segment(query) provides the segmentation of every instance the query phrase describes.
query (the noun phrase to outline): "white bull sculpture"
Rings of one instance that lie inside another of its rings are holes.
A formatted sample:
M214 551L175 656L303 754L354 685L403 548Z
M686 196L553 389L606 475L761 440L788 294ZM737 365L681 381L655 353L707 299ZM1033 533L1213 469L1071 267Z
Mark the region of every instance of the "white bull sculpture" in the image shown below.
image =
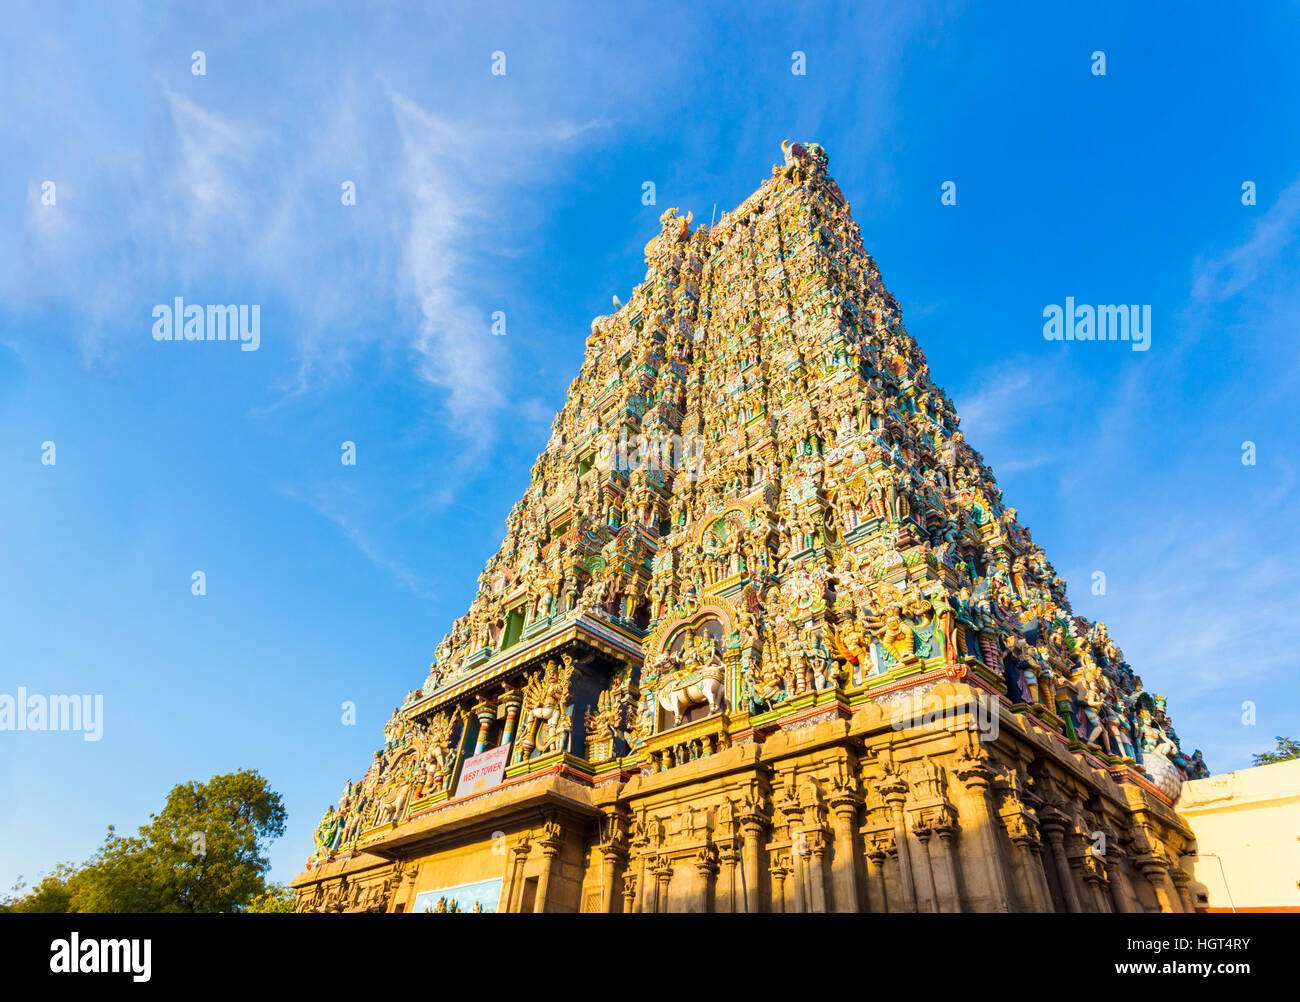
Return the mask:
M723 709L725 693L725 666L716 652L711 638L702 637L686 647L682 655L667 655L680 667L659 690L657 697L660 707L674 715L673 726L679 724L686 712L693 708L707 703L710 715Z

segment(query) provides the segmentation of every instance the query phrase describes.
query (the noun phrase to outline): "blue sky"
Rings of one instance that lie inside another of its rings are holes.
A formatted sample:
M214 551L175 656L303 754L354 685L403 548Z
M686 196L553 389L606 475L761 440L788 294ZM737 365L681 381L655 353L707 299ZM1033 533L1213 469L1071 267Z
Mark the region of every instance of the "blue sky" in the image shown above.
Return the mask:
M1296 471L1300 310L1299 6L1272 3L1243 15L1222 4L1089 4L1070 14L1049 5L733 5L547 6L479 2L429 11L425 5L253 6L236 15L212 6L17 4L0 33L0 554L0 692L103 693L104 739L65 733L0 733L0 887L91 853L109 823L134 829L176 783L242 767L259 768L286 797L290 830L273 848L274 878L298 873L320 813L367 764L391 709L424 678L435 644L466 607L579 364L590 323L643 277L642 249L669 205L706 220L743 200L770 172L784 138L821 142L890 289L1006 495L1068 582L1076 611L1104 621L1150 689L1164 694L1185 749L1202 748L1213 772L1244 767L1279 734L1300 735ZM261 348L153 341L151 309L179 295L188 302L260 304ZM1043 308L1074 300L1152 305L1152 347L1044 341ZM357 466L341 465L342 442L356 442ZM940 205L946 180L957 183L957 206ZM495 310L506 313L507 336L489 333ZM1106 52L1106 76L1090 73L1093 51ZM207 595L191 595L193 571L206 573ZM1242 182L1256 183L1257 205L1242 206ZM41 465L44 441L56 442L57 465ZM339 186L351 180L358 204L342 206ZM791 74L793 51L806 53L806 76ZM491 75L493 51L506 53L506 75ZM356 725L341 723L343 701L356 702ZM657 205L641 204L645 180L656 183ZM205 52L206 76L191 73L193 51ZM1095 570L1106 573L1106 595L1090 593Z

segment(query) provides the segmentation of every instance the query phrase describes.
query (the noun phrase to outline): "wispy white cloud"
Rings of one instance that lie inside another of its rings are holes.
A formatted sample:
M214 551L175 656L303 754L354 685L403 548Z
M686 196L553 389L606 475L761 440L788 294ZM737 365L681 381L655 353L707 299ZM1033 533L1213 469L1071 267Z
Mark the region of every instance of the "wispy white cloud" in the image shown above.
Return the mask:
M319 487L304 489L282 484L274 487L278 494L310 507L315 513L338 527L346 541L372 564L387 573L403 587L420 598L432 601L437 598L421 577L399 560L388 555L363 524L363 518L353 511L344 511L343 506L348 503L354 508L360 503L356 497L347 492Z
M1238 294L1266 274L1279 257L1300 235L1300 177L1281 192L1275 202L1255 225L1251 237L1222 256L1197 259L1194 268L1192 296L1195 302L1220 302Z
M232 235L242 238L248 236L257 184L251 169L260 140L256 128L206 108L184 95L165 88L164 95L170 110L176 144L174 165L168 179L175 197L172 202L181 218L174 221L172 239L197 251L209 249L204 245L211 239Z
M402 181L410 208L399 281L418 304L421 318L414 342L421 377L446 392L446 408L454 424L478 446L488 445L495 433L495 417L505 399L503 367L493 363L489 311L470 301L465 289L472 250L469 243L476 230L480 241L488 235L483 197L474 184L474 155L487 153L453 122L420 106L406 96L393 92L390 96L402 141Z
M1120 641L1136 665L1155 679L1174 680L1186 696L1205 696L1280 672L1294 672L1300 665L1294 641L1300 638L1288 609L1300 587L1300 570L1280 554L1270 553L1249 524L1236 520L1221 521L1216 512L1197 511L1145 520L1137 533L1120 532L1100 544L1097 565L1112 568L1107 596L1085 600L1092 611L1116 608L1126 624ZM1256 512L1265 519L1285 515L1283 509Z
M1060 399L1063 389L1059 362L1052 359L1022 359L1009 360L992 367L975 381L971 392L956 394L954 401L965 437L976 449L991 446L1000 438L1031 419L1035 411L1050 406Z
M608 120L526 119L521 108L492 122L432 109L366 74L341 73L333 93L322 95L306 115L275 105L218 112L209 101L154 80L164 114L159 128L137 137L143 147L92 163L93 191L80 200L76 177L59 181L59 207L43 207L39 183L30 182L22 221L29 253L17 257L7 283L22 301L62 300L70 309L94 313L77 331L87 356L111 367L115 349L129 350L140 330L122 318L146 317L159 287L183 294L196 283L281 299L289 311L298 365L274 374L274 397L253 411L262 416L348 373L359 350L373 346L386 353L403 344L415 375L432 389L431 405L444 431L463 438L462 465L470 467L495 438L510 395L510 340L491 336L493 259L511 254L503 220L522 185L537 184L581 142L608 126ZM360 208L341 206L341 181L356 181ZM111 216L107 207L125 204L134 209ZM402 330L403 306L414 319Z
M492 304L473 299L469 292L475 259L503 251L504 229L494 215L510 182L497 165L524 161L539 165L556 157L569 143L607 123L542 122L527 126L516 123L497 125L453 120L422 106L401 92L389 91L402 142L401 179L409 210L400 280L419 305L421 320L414 343L421 377L446 393L445 405L452 423L477 449L462 459L471 464L496 435L496 422L507 400L511 382L509 366L502 363L509 344L491 333Z

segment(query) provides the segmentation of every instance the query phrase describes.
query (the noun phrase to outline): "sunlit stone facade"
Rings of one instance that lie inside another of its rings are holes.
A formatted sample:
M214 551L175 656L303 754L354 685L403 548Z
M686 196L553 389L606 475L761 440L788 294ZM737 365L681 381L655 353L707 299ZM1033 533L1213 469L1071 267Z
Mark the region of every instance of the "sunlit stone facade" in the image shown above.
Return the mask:
M709 228L669 210L645 250L647 275L624 306L593 323L584 362L470 608L438 646L428 679L395 712L369 770L322 819L308 869L295 880L301 911L1183 911L1192 905L1179 857L1191 834L1170 806L1184 779L1205 773L1199 754L1184 757L1160 696L1147 693L1104 626L1073 615L1062 581L994 482L884 286L819 146L790 143L768 182Z

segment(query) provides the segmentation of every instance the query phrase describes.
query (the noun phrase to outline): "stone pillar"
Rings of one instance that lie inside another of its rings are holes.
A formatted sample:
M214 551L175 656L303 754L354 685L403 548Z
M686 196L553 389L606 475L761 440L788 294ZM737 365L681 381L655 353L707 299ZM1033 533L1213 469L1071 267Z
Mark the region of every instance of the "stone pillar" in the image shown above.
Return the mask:
M795 838L792 846L791 859L792 872L791 877L794 889L793 912L800 913L807 911L807 886L806 865L807 848L802 833L798 833Z
M1138 858L1137 863L1154 891L1161 912L1179 913L1183 910L1167 871L1167 865L1163 859L1148 853Z
M760 852L766 831L766 820L755 813L740 818L743 846L742 854L744 906L743 910L756 913L764 911L764 903L760 895ZM774 900L779 898L780 894L774 890Z
M809 857L808 877L810 885L809 910L818 913L827 912L826 889L825 855L827 847L825 833L819 829L805 834Z
M715 911L716 891L715 885L719 869L716 849L706 847L698 852L695 859L695 866L700 875L702 886L698 911L705 913L711 913Z
M736 870L741 858L741 853L737 850L734 838L720 850L719 857L721 868L719 880L719 890L716 911L730 913L742 910L737 908L737 885Z
M673 868L667 859L661 858L654 871L657 885L656 906L656 912L668 912L668 891L669 883L673 874Z
M831 799L831 806L834 816L834 838L832 872L834 892L834 910L838 912L856 912L860 910L857 876L857 843L856 832L859 801L856 797L838 796Z
M649 839L639 825L634 830L634 834L631 840L632 851L635 855L636 863L636 872L633 883L634 893L632 912L639 912L646 910L644 906L646 895L649 889L647 874L647 860Z
M1013 847L1011 868L1016 877L1017 886L1023 888L1025 901L1029 910L1040 913L1053 913L1055 908L1042 857L1042 843L1039 826L1029 808L1042 804L1038 798L1024 790L1019 774L1014 767L1008 773L1008 790L1001 816L1003 824Z
M772 912L781 913L785 912L784 893L784 886L786 878L790 871L783 865L779 859L774 858L771 865L772 901Z
M1084 889L1083 901L1086 911L1097 913L1108 913L1110 910L1108 898L1103 889L1104 879L1102 875L1100 863L1089 845L1083 852L1071 858L1071 863L1078 875L1079 881Z
M898 848L896 843L892 839L887 850L888 865L885 870L886 895L890 903L890 910L896 912L914 912L916 908L914 895L910 900L904 898L900 875L901 871Z
M1190 893L1190 875L1180 866L1175 863L1170 865L1170 874L1185 912L1190 913L1195 913L1195 904Z
M1141 913L1143 909L1131 884L1127 871L1126 858L1127 854L1118 844L1117 840L1110 840L1108 845L1107 870L1114 911L1121 913Z
M1099 910L1093 888L1089 883L1084 854L1077 852L1071 853L1070 844L1066 843L1065 854L1074 878L1074 885L1078 892L1078 898L1081 910L1086 913L1095 913Z
M629 859L627 830L628 820L626 812L616 807L601 808L603 817L600 826L602 840L600 844L601 860L601 912L608 914L613 913L619 894L620 877Z
M918 897L918 909L937 913L939 909L929 847L929 842L932 833L930 828L918 823L913 826L912 831L918 842L920 850L918 854L918 868L920 875L920 881Z
M785 819L791 842L788 873L783 911L801 913L807 911L807 852L806 837L801 827L804 820L804 812L791 787L787 796L783 797L777 805Z
M1092 878L1095 894L1098 904L1098 910L1103 913L1113 913L1113 908L1107 879L1103 868L1099 865Z
M1049 864L1045 857L1049 851L1042 839L1041 835L1036 835L1029 846L1032 856L1032 871L1039 887L1045 912L1055 912L1055 906L1048 878L1047 868Z
M1173 881L1172 876L1173 865L1166 861L1164 868L1164 880L1166 891L1171 907L1171 911L1175 913L1182 913L1184 910L1183 902Z
M602 885L601 911L608 914L613 912L618 883L627 859L627 850L616 844L608 844L601 847Z
M885 801L890 808L894 826L895 850L897 855L898 865L897 870L902 900L902 910L912 912L917 911L917 902L903 805L906 799L906 786L900 782L891 785L882 791Z
M949 818L934 826L935 833L939 836L938 849L939 868L943 878L944 889L939 892L939 909L944 912L961 912L960 893L955 863L955 850L953 842L956 832L956 827Z
M1064 842L1064 829L1068 820L1058 811L1048 809L1040 819L1040 828L1045 834L1048 847L1048 852L1054 866L1060 891L1068 912L1079 913L1083 910L1076 888L1074 878L1066 852Z
M1086 865L1088 872L1084 878L1091 883L1097 903L1098 911L1102 913L1112 913L1114 909L1112 901L1113 895L1108 874L1107 859L1105 852L1111 843L1109 833L1102 832L1103 843L1100 849L1089 843L1086 850Z
M990 786L993 776L984 759L968 757L958 765L955 771L964 784L976 810L972 832L984 860L993 911L1005 912L1010 910L1010 898L1003 857L998 841L998 834L1001 829L1000 819L991 802Z
M507 882L502 896L503 904L503 910L509 912L518 912L522 895L523 882L522 875L526 860L531 851L531 847L528 835L524 835L516 845L511 848Z
M634 912L638 880L636 873L629 869L623 873L623 888L624 914L630 914Z
M888 909L884 869L887 858L886 852L878 844L873 844L867 854L867 887L868 909L874 913L886 913Z
M1019 882L1024 888L1029 908L1036 913L1053 913L1055 909L1043 865L1041 842L1036 823L1025 814L1020 814L1008 819L1008 830L1016 855L1015 869L1019 871L1020 878Z
M563 833L560 825L554 821L548 821L545 826L545 836L539 843L543 858L536 891L534 913L545 913L548 909L548 899L549 883L556 856L561 846Z
M658 860L652 860L648 866L643 861L642 870L642 878L639 882L644 887L639 892L637 911L652 914L658 912L659 889L658 870Z

